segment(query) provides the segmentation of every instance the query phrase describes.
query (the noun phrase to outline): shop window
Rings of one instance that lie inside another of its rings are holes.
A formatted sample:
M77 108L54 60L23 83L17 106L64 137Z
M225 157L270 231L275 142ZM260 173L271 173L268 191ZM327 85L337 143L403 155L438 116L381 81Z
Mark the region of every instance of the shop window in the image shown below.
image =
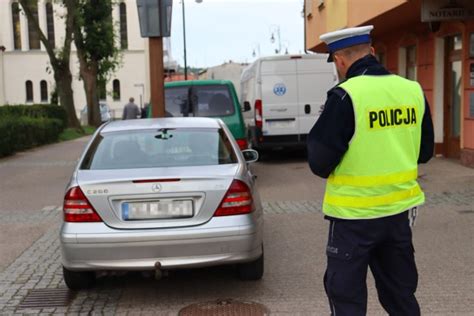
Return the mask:
M33 85L31 80L27 80L25 84L26 94L26 102L33 102Z
M40 49L40 39L39 34L37 30L33 25L32 23L28 23L28 29L29 49L31 50L36 49ZM35 20L38 21L38 7L37 2L33 1L29 1L28 4L29 7Z
M454 36L454 50L462 50L463 46L462 35L459 34L459 35Z
M11 4L12 14L12 19L13 35L14 49L17 50L21 50L21 31L20 18L19 14L20 12L19 3L15 2Z
M113 100L116 101L120 101L121 96L120 85L120 81L117 79L116 78L113 82Z
M46 10L46 20L48 41L53 48L55 48L55 40L54 21L54 17L53 6L51 2L47 2L45 6Z
M48 91L47 82L44 80L43 79L40 83L40 88L41 102L48 102Z
M412 80L416 80L417 78L416 50L416 46L415 45L406 47L406 68L405 70L406 78Z
M119 7L120 15L120 39L121 49L126 49L128 48L128 44L127 23L127 17L126 4L122 2Z

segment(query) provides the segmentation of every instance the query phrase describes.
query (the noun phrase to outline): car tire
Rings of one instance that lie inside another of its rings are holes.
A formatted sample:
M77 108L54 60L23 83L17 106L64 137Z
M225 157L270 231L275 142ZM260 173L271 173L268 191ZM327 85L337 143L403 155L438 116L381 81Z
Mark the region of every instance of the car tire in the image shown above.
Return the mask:
M250 280L250 281L259 280L263 277L264 269L264 255L262 251L262 255L256 260L250 262L239 264L237 268L238 272L239 279L247 281Z
M67 269L63 266L63 274L64 280L68 288L72 290L76 290L87 289L93 287L95 283L96 278L95 276L95 272L89 271L72 271Z

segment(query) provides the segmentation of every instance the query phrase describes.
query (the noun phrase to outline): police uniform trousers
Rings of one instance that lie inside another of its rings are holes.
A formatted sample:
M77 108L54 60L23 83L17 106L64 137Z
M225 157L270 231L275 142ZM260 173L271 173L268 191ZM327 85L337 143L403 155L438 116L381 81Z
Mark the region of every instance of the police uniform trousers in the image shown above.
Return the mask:
M420 315L419 305L414 295L417 287L418 277L414 256L414 250L412 242L412 235L407 211L397 215L375 219L363 220L344 220L326 217L330 221L327 251L327 268L324 278L325 289L330 303L331 315L336 316L351 315L349 316L366 315L367 307L367 289L366 282L368 267L370 268L375 280L379 301L389 315Z

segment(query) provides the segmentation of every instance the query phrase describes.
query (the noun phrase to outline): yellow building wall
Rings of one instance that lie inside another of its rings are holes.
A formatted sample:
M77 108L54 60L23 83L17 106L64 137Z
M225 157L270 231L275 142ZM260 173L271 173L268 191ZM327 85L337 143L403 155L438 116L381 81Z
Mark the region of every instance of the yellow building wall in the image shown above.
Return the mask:
M354 27L365 23L369 20L405 3L410 0L323 0L307 0L305 5L311 4L311 10L307 9L305 20L306 26L306 49L312 49L321 44L319 36L324 33L340 29L346 27Z
M327 1L323 10L327 10L327 14L329 13L328 17L329 17L326 21L326 30L337 30L348 26L348 9L347 0L343 1Z
M405 3L409 1L407 0L347 0L342 1L348 3L349 10L351 13L349 17L348 26L352 26L351 27L360 25L375 17L380 15Z

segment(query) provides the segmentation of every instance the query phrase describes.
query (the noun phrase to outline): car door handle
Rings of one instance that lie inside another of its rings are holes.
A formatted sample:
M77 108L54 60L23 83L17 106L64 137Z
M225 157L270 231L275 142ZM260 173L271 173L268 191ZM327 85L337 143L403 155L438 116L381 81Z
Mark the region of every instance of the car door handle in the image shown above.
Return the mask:
M306 104L304 108L305 114L310 114L311 112L311 108L310 104Z

